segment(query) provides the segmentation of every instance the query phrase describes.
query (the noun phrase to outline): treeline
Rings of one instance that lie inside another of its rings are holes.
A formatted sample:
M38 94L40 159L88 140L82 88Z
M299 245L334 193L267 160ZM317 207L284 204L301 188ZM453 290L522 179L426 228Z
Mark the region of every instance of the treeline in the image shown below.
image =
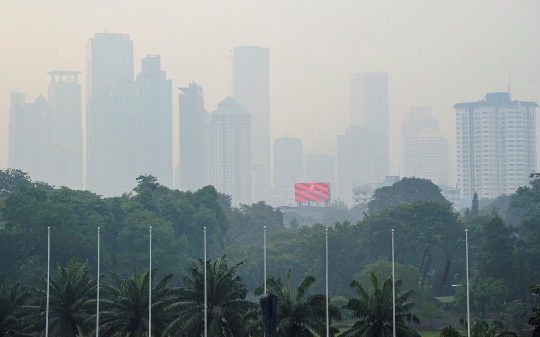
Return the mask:
M94 268L97 263L97 226L102 230L102 272L115 272L123 277L148 270L148 227L153 226L153 266L159 270L159 275L187 275L189 266L203 255L203 227L207 227L209 260L225 255L234 263L244 262L238 273L251 294L263 283L263 226L267 226L267 274L286 279L290 268L292 285L297 285L308 274L324 281L325 261L325 226L300 227L283 225L283 213L262 202L232 208L229 196L217 193L211 185L194 192L173 190L160 185L154 176L137 177L133 192L112 198L103 198L88 191L76 191L65 188L54 189L44 183L34 182L23 172L8 169L0 172L0 278L9 283L19 280L25 284L36 285L46 269L47 227L51 226L51 258L65 266L74 255ZM377 270L385 278L390 274L387 264L391 259L391 229L395 229L395 258L399 266L396 273L405 283L404 288L415 290L418 306L415 310L424 321L442 317L444 313L433 304L432 298L453 295L457 291L457 303L462 306L461 295L465 281L465 228L469 234L469 263L472 288L486 283L492 285L486 297L471 297L472 308L480 315L504 311L505 303L516 300L526 304L528 311L538 299L528 288L540 279L540 175L533 175L529 186L520 188L516 194L488 201L481 200L460 214L452 210L452 206L441 194L437 186L425 179L405 178L392 186L377 190L361 221L354 223L345 220L334 224L328 231L329 253L330 297L336 301L354 296L350 282ZM324 293L324 282L316 282L311 291ZM181 284L181 276L170 281L176 286Z

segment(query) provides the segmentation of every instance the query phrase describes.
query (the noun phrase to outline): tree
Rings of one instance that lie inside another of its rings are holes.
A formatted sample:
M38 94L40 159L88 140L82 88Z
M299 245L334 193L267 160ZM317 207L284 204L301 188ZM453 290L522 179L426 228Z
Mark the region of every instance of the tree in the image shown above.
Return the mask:
M140 175L140 176L136 178L137 183L138 185L132 190L138 193L145 189L149 189L149 190L153 191L157 190L160 186L160 185L157 181L159 180L158 179L152 175Z
M2 281L0 281L0 337L8 336L18 331L22 328L21 319L25 314L25 306L31 297L30 293L26 291L26 287L17 282L10 286L8 286Z
M450 202L444 198L439 187L429 180L428 179L412 178L404 178L390 186L385 186L374 191L372 199L368 202L368 208L370 213L375 213L380 210L400 204L428 200L432 200L444 204L450 204Z
M529 317L528 324L534 326L534 329L532 333L532 337L540 337L540 305L533 308L533 316ZM531 290L533 294L540 295L540 285L536 285L531 287Z
M8 168L4 170L0 170L0 198L2 198L17 190L19 187L24 186L28 187L32 186L32 182L29 175L21 170Z
M55 275L50 278L49 313L49 336L70 337L74 337L88 333L92 325L86 322L90 315L96 311L95 300L97 279L90 278L90 269L87 261L81 264L77 257L73 257L70 261L67 267L62 267L58 262L54 262L53 268ZM31 307L32 313L28 319L32 321L23 331L39 333L45 329L46 325L46 295L47 277L41 278L42 289L34 289L37 295L37 299L33 303Z
M354 324L352 328L344 332L341 336L346 337L367 337L392 336L393 326L393 303L392 294L393 284L391 276L383 282L382 288L375 273L371 273L370 277L372 289L368 292L361 283L355 280L351 281L351 287L355 288L357 297L350 299L344 308L351 311L354 318L359 319ZM396 293L395 301L396 309L396 334L399 336L416 337L421 336L408 326L404 321L420 324L419 318L410 312L416 304L410 301L414 294L412 290L399 291L403 283L400 279L395 281Z
M326 331L326 325L325 321L326 313L326 296L323 294L312 294L308 295L309 290L316 281L315 277L311 275L306 275L300 282L294 293L291 291L290 270L289 271L287 288L281 278L269 277L267 280L267 286L268 292L278 296L277 319L277 335L286 337L293 336L312 337L325 335ZM333 321L341 319L341 314L339 308L330 303L329 310L330 325ZM333 336L339 331L334 327L330 327L330 335Z
M475 192L473 196L471 208L471 213L472 217L477 217L479 213L479 202L477 193Z
M157 270L153 269L151 273L148 269L144 274L140 274L136 273L127 278L123 278L118 274L114 273L110 274L113 281L113 285L105 284L102 288L103 299L100 302L102 310L100 314L100 335L115 336L144 337L149 325L149 280L152 279L152 332L154 336L161 337L168 323L168 316L164 313L164 309L174 300L172 294L178 289L167 287L168 282L173 278L172 274L165 275L158 283L154 282ZM95 314L90 319L95 321Z
M497 310L501 309L505 300L511 293L510 289L506 285L503 280L495 280L491 278L485 279L473 279L470 283L470 294L472 307L477 310L482 318L485 318L486 314L489 310ZM466 287L459 287L457 288L454 300L457 305L462 308L466 308Z
M236 272L241 263L229 267L225 256L213 261L206 261L207 279L207 300L208 334L215 337L224 336L230 337L235 336L241 336L243 327L243 316L253 307L252 303L246 300L247 290ZM175 293L176 298L166 309L167 314L174 317L164 332L166 336L173 334L182 337L201 336L204 330L204 299L205 261L199 260L197 264L193 264L190 268L190 275L183 278L184 287L179 289Z
M481 259L480 263L478 267L480 273L480 277L484 278L503 279L509 284L515 279L514 270L514 241L511 235L511 230L507 227L499 216L495 215L491 220L482 225L482 229L484 240Z
M473 325L470 330L471 337L517 337L517 335L513 332L508 331L507 329L501 321L495 320L489 325L485 320L481 319L476 319ZM464 336L456 329L450 325L445 327L441 330L440 337L467 337L467 321L464 317L460 317L460 323L465 331Z
M527 321L528 312L527 303L517 300L515 300L509 303L505 303L505 308L503 314L504 318L508 324L512 324L519 333L523 337L523 329Z

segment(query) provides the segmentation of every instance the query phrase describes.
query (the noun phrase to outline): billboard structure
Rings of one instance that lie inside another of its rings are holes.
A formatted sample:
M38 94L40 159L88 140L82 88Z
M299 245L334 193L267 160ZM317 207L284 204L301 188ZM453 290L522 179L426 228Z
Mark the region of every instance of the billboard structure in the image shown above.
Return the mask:
M295 200L299 206L308 205L329 206L330 202L331 193L330 192L330 183L326 182L309 182L307 183L295 183Z

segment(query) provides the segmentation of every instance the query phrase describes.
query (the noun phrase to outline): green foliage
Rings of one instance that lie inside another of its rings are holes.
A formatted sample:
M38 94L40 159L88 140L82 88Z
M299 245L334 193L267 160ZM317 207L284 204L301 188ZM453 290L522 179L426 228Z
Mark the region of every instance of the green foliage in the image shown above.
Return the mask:
M533 326L535 328L534 329L532 333L532 337L540 337L540 304L539 306L535 306L533 309L533 316L529 317L528 324ZM540 285L536 285L531 287L531 289L532 293L536 295L540 295Z
M511 231L504 223L500 217L496 215L489 221L483 224L482 228L484 240L482 256L479 266L480 277L485 278L490 277L496 279L502 279L510 283L514 277L513 268L514 241L511 237Z
M519 332L520 336L523 336L523 330L528 318L528 307L526 303L518 300L515 300L511 302L504 304L504 311L502 315L507 323L515 328Z
M474 323L471 327L470 332L471 337L518 337L514 332L509 331L501 321L495 320L489 325L485 320L481 319L476 319ZM467 323L466 319L462 317L460 320L464 331L463 336L458 330L451 326L447 326L442 329L440 335L442 337L463 337L467 336Z
M362 284L355 280L352 281L351 287L355 288L357 297L350 299L344 308L351 311L354 318L359 319L354 324L352 328L344 332L341 336L346 337L368 337L391 336L393 327L393 283L391 277L387 278L381 286L375 273L370 274L371 287L368 291ZM410 312L416 304L409 300L415 295L412 290L399 291L403 283L401 280L395 280L396 291L395 302L396 306L395 325L397 336L421 336L406 324L406 322L420 323L419 318Z
M472 217L477 217L479 213L479 202L477 193L475 192L473 196L471 208L471 213Z
M15 283L10 286L6 285L3 281L0 281L0 337L12 335L20 331L23 326L21 323L22 318L27 314L28 310L26 306L32 295L27 291L25 286L19 283Z
M449 201L444 198L441 193L440 188L428 179L412 178L404 178L390 186L386 186L376 190L368 204L369 213L375 213L380 210L389 208L396 205L421 201L432 200L444 204L449 204Z
M486 314L489 310L501 310L504 303L511 293L510 289L506 285L502 279L496 280L490 278L485 279L472 279L469 285L470 289L470 302L473 309L477 310L482 318L485 318ZM462 309L466 308L466 286L461 286L456 290L455 303Z

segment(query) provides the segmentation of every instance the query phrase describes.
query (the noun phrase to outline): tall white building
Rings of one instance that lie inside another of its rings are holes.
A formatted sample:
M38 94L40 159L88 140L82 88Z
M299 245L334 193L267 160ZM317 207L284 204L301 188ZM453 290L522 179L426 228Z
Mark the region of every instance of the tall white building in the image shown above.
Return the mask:
M207 151L205 147L206 141L206 126L205 122L206 112L204 108L204 99L202 87L193 82L186 87L178 89L181 91L178 95L179 119L179 160L176 171L176 187L183 191L189 190L194 191L203 187L206 183L206 177L207 172L205 167Z
M78 82L78 71L54 71L48 73L51 77L51 82L48 88L48 101L54 110L56 141L62 148L64 156L64 176L58 184L74 189L83 190L83 139L81 105L81 86Z
M487 93L485 99L477 102L455 104L456 116L457 164L457 181L463 197L472 197L476 191L480 198L493 198L503 194L510 194L515 192L518 187L527 185L529 173L536 171L536 111L537 103L511 100L508 92Z
M121 151L110 146L116 146L115 139L125 140L131 136L120 134L119 126L124 130L131 126L122 124L127 121L120 118L123 116L111 114L118 108L111 108L113 90L118 98L122 97L123 109L132 103L127 103L129 89L125 86L129 81L133 82L134 75L133 56L133 43L127 34L97 33L94 37L90 38L86 46L85 65L86 97L86 188L93 192L107 196L118 194L118 188L128 188L128 190L121 190L120 193L130 191L129 187L114 180L111 174L112 169L118 169L112 166L125 161L119 158L112 157L116 153ZM131 181L131 189L136 185L135 176L125 178ZM113 189L110 184L116 185ZM117 87L117 83L121 88Z
M139 161L137 174L150 174L158 178L159 183L168 187L173 187L173 176L172 171L173 167L172 158L173 153L172 146L173 143L172 134L173 127L172 122L172 81L166 78L166 72L161 69L160 55L149 55L142 60L141 72L137 77L136 81L139 97L139 102L141 106L141 127L139 145Z
M219 192L231 195L233 205L244 204L250 204L252 201L252 195L251 128L251 113L241 107L240 103L231 97L228 97L218 103L218 109L211 113L211 127L213 155L213 184L217 190Z
M266 200L270 189L271 166L270 157L271 146L270 139L270 93L269 70L269 49L256 46L242 46L234 48L233 53L233 96L252 116L252 150L253 172L253 196L254 200Z

